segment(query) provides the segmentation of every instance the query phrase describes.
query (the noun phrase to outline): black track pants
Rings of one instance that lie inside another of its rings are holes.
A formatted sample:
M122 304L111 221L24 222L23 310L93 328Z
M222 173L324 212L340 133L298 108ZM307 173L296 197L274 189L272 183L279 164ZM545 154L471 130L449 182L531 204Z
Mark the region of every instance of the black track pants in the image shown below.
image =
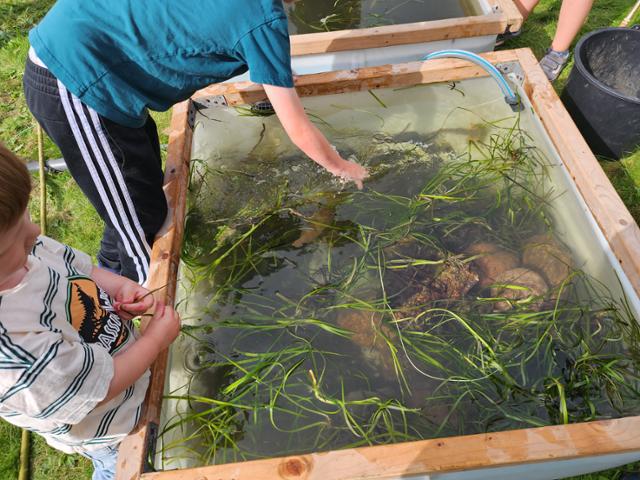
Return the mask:
M27 105L44 130L60 149L71 174L104 221L105 227L98 259L101 264L141 284L148 278L150 247L167 214L166 200L162 188L163 177L158 136L156 126L151 116L142 128L129 128L115 123L101 116L85 105L62 85L48 70L27 60L23 83Z

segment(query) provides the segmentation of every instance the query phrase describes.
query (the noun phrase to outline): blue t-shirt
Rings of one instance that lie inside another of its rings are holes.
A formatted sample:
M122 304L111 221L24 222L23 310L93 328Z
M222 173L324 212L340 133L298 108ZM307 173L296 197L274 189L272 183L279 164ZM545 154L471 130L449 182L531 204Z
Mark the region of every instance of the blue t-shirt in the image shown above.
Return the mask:
M210 84L223 81L249 70L252 82L287 87L293 87L287 19L281 0L209 0L189 1L157 0L58 0L42 21L29 34L30 43L39 57L56 77L76 96L103 116L128 127L141 127L147 118L147 108L162 111L189 97L197 90Z

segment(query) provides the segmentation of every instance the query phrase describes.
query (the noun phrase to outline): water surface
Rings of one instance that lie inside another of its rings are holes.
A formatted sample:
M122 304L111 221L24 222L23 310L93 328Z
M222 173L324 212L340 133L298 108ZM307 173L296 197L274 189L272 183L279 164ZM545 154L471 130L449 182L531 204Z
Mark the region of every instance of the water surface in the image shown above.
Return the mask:
M287 138L275 117L257 117L247 108L210 108L199 113L194 133L193 166L181 276L181 310L186 328L172 349L158 466L174 468L422 439L618 417L640 412L638 389L639 339L633 297L627 297L605 252L594 248L599 240L530 109L515 116L494 84L485 78L463 82L304 99L307 113L343 155L366 164L372 174L362 192L335 179L302 155ZM478 244L499 250L521 277L489 281L479 262ZM540 279L544 287L538 291L518 283L523 277ZM559 277L547 268L561 266Z
M300 0L287 7L290 33L295 34L311 33L382 26L474 16L483 14L478 0L336 0Z

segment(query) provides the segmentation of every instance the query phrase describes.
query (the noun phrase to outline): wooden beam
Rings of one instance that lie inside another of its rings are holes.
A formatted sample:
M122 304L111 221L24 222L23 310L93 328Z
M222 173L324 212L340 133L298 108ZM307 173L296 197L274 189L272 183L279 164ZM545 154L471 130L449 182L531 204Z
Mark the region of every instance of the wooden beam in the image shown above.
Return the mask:
M395 88L412 85L463 80L488 75L483 69L468 61L453 59L437 59L424 62L414 62L397 65L389 65L300 76L296 81L296 88L300 96L318 96L382 88ZM202 101L209 97L223 96L229 105L250 104L267 99L262 85L249 82L238 82L236 83L223 83L210 86L195 93L192 99ZM499 51L480 55L493 64L518 61L515 51Z
M494 35L504 32L510 24L508 15L503 13L492 14L395 25L378 27L294 35L291 36L291 54L295 56L343 51L385 47L397 45L415 44L454 39Z
M525 89L537 115L538 115L570 174L636 292L640 292L640 229L626 207L606 175L540 67L536 58L528 48L515 51L526 76Z
M640 417L630 417L622 419L485 434L446 438L328 452L163 472L149 473L142 476L142 480L194 480L198 479L223 480L349 480L357 479L376 480L504 466L510 466L556 460L566 460L581 457L640 451Z
M157 235L153 247L151 257L151 267L148 285L149 289L159 288L166 285L164 297L165 304L174 305L177 275L184 229L184 221L186 205L186 194L189 178L189 167L192 133L188 125L188 118L190 101L186 101L173 107L173 114L170 128L169 143L164 180L164 188L169 210L165 224ZM167 361L168 351L163 351L151 367L151 376L140 420L135 430L124 439L119 449L116 477L120 480L139 479L147 459L147 446L151 431L150 425L159 423Z
M523 24L523 18L522 14L515 4L513 0L491 0L490 3L500 11L506 18L506 22L508 26L510 32L514 32L521 29Z
M291 35L291 54L295 56L384 47L399 45L424 43L445 40L493 35L497 35L507 30L514 31L521 28L523 21L522 15L512 0L490 0L490 4L494 7L496 13L465 17L368 28Z

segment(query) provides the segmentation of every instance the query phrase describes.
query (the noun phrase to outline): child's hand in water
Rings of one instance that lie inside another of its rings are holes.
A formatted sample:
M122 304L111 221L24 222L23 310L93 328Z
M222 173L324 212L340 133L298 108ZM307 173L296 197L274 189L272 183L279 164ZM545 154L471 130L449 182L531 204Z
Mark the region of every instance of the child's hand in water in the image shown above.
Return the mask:
M363 182L369 175L368 171L366 168L352 160L343 160L335 167L329 169L330 173L346 181L353 181L359 190L363 188Z

